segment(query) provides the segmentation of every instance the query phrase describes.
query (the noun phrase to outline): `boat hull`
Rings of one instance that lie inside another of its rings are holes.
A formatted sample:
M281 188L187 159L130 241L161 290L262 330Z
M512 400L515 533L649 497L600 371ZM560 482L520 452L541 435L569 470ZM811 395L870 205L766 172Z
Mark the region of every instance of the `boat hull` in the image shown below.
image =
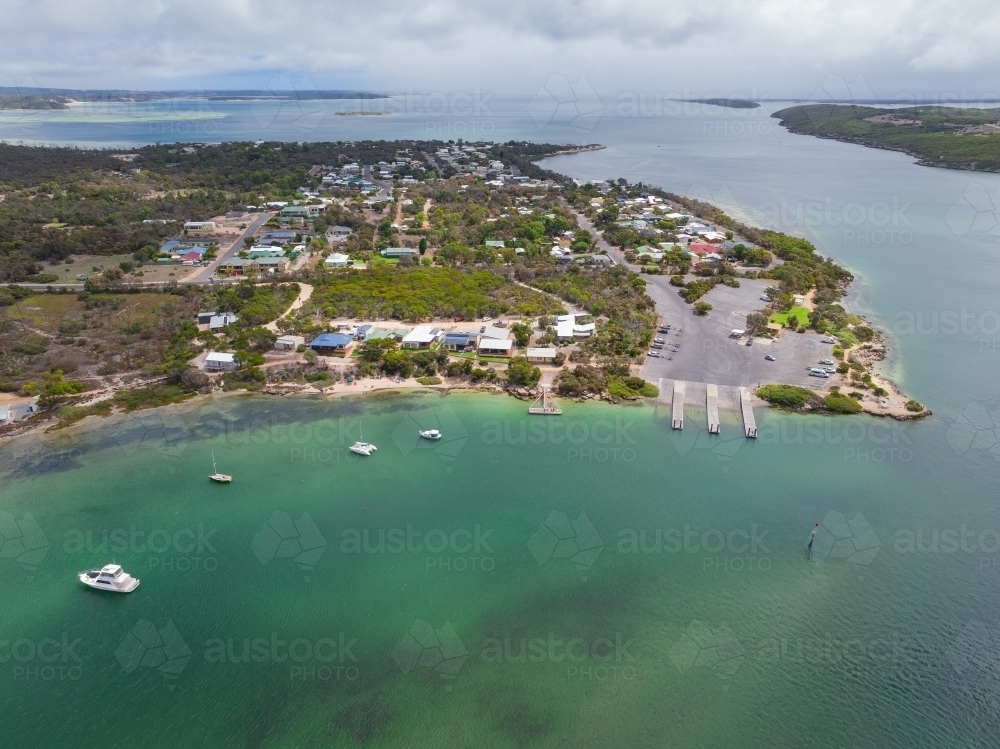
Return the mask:
M134 591L140 584L140 580L129 577L127 582L120 587L117 585L104 585L98 584L87 577L85 573L81 573L78 577L81 583L92 589L106 592L117 593L129 593Z

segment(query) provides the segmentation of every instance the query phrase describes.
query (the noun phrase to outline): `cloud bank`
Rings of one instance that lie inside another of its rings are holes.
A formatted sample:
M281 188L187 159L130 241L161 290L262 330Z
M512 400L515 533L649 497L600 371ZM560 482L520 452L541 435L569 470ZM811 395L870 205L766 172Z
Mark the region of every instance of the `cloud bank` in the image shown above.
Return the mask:
M875 4L868 0L544 0L506 0L502 2L367 0L363 3L305 1L277 4L253 0L0 0L6 35L0 51L0 85L30 81L38 86L141 89L186 87L263 88L275 73L306 76L320 88L533 91L553 73L586 77L597 91L612 93L631 90L808 97L832 74L852 81L860 76L878 97L891 98L967 90L971 97L998 89L1000 5L986 0L887 0Z

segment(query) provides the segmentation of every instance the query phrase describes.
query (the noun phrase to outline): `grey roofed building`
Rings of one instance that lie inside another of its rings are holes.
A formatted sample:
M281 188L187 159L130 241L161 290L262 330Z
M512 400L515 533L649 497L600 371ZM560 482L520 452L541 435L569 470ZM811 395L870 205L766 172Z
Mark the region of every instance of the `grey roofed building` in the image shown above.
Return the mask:
M235 314L229 313L223 313L222 315L218 315L211 317L208 324L211 331L220 330L226 326L238 322L238 318Z
M443 345L446 350L455 351L464 351L471 346L474 348L476 344L476 335L469 332L452 332L446 334L444 340Z

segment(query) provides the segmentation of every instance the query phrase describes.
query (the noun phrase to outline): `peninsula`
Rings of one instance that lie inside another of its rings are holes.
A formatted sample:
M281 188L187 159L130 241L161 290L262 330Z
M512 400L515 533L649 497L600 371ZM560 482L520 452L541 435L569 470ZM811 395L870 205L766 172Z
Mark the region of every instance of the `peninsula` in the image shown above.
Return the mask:
M888 108L833 104L808 104L783 109L773 114L791 132L853 143L873 148L901 151L915 157L920 165L977 171L1000 172L1000 109L986 109L931 106Z
M618 401L655 397L667 378L749 387L770 383L807 390L794 407L832 413L869 412L902 418L929 414L873 371L885 348L877 331L838 304L852 276L801 239L740 224L713 206L620 179L582 183L538 166L545 156L596 148L516 142L375 141L326 143L247 143L158 145L115 152L0 145L0 408L6 432L38 422L68 425L85 417L166 404L216 390L336 394L405 387L486 388L533 400L544 389L566 398ZM759 396L788 408L787 389L776 399L765 387ZM820 371L819 349L831 360ZM733 365L718 371L720 355Z

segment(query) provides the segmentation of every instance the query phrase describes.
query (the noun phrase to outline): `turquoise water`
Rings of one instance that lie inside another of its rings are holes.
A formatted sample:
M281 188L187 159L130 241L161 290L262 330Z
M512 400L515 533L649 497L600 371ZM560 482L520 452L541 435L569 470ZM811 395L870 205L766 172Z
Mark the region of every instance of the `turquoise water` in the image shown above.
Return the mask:
M560 419L528 421L523 402L471 395L321 400L226 398L193 407L171 408L5 446L0 456L0 591L0 714L6 746L505 746L989 747L997 744L1000 647L1000 520L997 505L1000 405L996 384L999 329L995 193L1000 177L916 167L903 155L786 134L764 113L726 112L708 107L631 116L610 99L597 121L529 117L526 97L493 98L491 117L428 117L416 112L374 118L324 117L216 103L202 118L172 111L173 122L214 124L188 139L422 137L475 137L490 122L490 137L607 144L607 151L553 159L549 165L581 179L623 176L712 200L747 220L806 236L856 274L848 304L888 330L892 349L884 367L935 414L920 424L759 414L760 439L747 443L731 419L719 439L705 434L702 414L692 411L679 435L653 406L568 405ZM0 118L0 137L106 145L163 141L170 126L141 107L75 121L59 112L37 124ZM112 599L81 588L74 574L111 558L143 580L136 594ZM380 451L364 462L346 459L361 425ZM213 449L221 470L237 476L231 487L207 483ZM418 427L441 427L445 441L417 445ZM823 524L810 558L805 545L815 522Z
M680 438L653 406L568 405L562 418L528 420L523 403L507 398L460 394L335 400L231 398L99 423L86 431L8 447L2 452L4 532L30 514L43 536L43 557L5 559L4 605L0 613L0 704L7 746L556 746L986 746L997 719L981 707L996 695L992 662L967 624L996 609L997 537L981 531L1000 526L992 496L993 459L977 453L930 475L920 468L937 460L942 424L897 427L880 422L763 415L757 442L734 438L739 425L727 421L721 441L708 439L695 411ZM74 581L75 572L113 559L143 581L135 594L118 597L87 590ZM974 552L909 553L905 532L960 529L974 529ZM813 521L837 528L835 512L854 523L852 557L840 557L823 535L809 560L805 545ZM350 460L345 450L362 428L379 449L372 459ZM229 487L208 483L212 453L236 481ZM441 426L443 443L416 442L417 427ZM37 712L56 705L67 720L39 721ZM138 645L144 626L158 633Z

